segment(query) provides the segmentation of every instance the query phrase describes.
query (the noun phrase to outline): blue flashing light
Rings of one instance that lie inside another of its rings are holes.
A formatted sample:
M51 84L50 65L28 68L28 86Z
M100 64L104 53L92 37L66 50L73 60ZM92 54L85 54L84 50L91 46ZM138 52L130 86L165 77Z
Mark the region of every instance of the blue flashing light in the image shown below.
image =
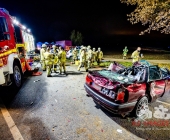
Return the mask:
M0 10L4 12L9 15L9 12L4 8L0 8Z

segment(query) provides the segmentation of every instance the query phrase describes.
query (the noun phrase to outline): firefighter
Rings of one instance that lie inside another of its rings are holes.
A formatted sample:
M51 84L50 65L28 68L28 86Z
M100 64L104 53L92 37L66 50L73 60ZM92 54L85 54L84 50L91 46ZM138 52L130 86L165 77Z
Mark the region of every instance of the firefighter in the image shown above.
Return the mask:
M97 49L93 48L92 53L92 63L96 62L96 50Z
M91 49L91 48L90 44L87 48L87 59L88 69L91 68L92 60L92 53L93 53Z
M56 73L57 72L58 58L57 48L56 45L54 45L52 46L53 50L53 66L52 67L54 72Z
M50 53L50 48L47 48L46 52L44 54L45 61L46 67L47 77L51 77L51 71L53 63L53 59L52 61L53 57L53 55L54 54Z
M62 49L62 46L59 46L58 50L58 54Z
M97 59L96 57L98 65L100 65L101 61L103 57L103 51L102 53L101 48L98 48L97 53L96 51L97 57Z
M139 62L140 59L143 58L143 55L140 55L141 49L141 47L138 47L137 50L134 51L131 56L132 60L133 63L138 62Z
M51 50L50 48L50 53L53 53L56 48L55 44L54 46L53 44Z
M125 48L123 50L123 58L124 60L128 58L127 57L128 50L126 45Z
M80 46L79 55L80 55L82 50L84 46L82 46L84 45Z
M73 62L75 65L75 61L77 61L78 55L78 53L76 48L76 46L72 52L73 56Z
M60 49L58 56L60 68L60 74L62 74L62 67L64 71L64 74L66 74L66 69L65 65L66 61L66 53L63 47L58 48Z
M45 51L46 53L46 48L47 48L46 44L43 44L41 49L40 52L40 57L41 65L44 72L46 69L45 61L44 56Z
M80 71L80 68L84 66L87 73L88 71L86 59L86 49L87 48L83 47L80 53L80 65L78 67L78 71Z

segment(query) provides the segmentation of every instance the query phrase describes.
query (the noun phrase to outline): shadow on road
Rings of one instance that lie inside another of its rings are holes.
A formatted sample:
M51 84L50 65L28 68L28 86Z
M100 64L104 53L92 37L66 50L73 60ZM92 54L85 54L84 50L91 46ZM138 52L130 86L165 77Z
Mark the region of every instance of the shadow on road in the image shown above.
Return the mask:
M67 71L67 74L70 75L82 75L84 73L72 71Z
M23 108L28 109L34 107L34 108L39 107L40 104L41 106L41 103L45 102L46 97L47 99L48 94L46 94L46 85L47 85L45 81L43 76L35 76L29 77L25 76L24 79L22 87L19 89L13 88L12 86L4 87L0 87L0 97L3 102L7 108L14 109ZM35 81L38 79L40 81Z
M57 138L54 138L53 134L50 134L56 129L48 129L39 118L30 119L26 118L27 119L24 119L22 124L24 125L20 125L19 128L20 129L22 130L22 134L25 139L36 140L54 140Z
M47 89L48 84L46 81L46 77L42 76L37 76L27 77L27 75L24 79L23 85L22 85L21 89L17 89L10 87L12 86L6 87L0 87L0 98L3 102L7 108L9 112L21 133L24 139L39 140L41 139L46 140L55 140L53 133L53 129L48 129L48 128L40 119L40 118L35 117L35 114L31 113L41 108L49 97ZM3 128L1 123L0 128L0 132L2 132L9 137L8 133L3 131L4 127ZM7 127L7 131L9 131L8 129Z
M69 75L75 75L73 76L78 75L82 75L84 73L72 71L67 71L67 74L65 74L53 73L51 74L53 78L54 77L63 77L63 78L68 76Z
M19 90L10 86L8 87L0 87L0 97L3 102L5 105L9 105L15 97L16 95L19 91Z

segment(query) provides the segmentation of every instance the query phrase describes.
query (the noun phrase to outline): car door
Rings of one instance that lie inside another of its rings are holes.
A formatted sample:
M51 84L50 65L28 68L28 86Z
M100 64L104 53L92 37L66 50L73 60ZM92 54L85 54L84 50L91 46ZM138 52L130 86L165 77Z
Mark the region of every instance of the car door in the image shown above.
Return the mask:
M146 89L146 83L136 83L129 85L127 88L127 89L129 93L128 102L131 102L136 101L141 97L145 95Z
M157 66L150 66L149 69L149 76L148 80L149 80L150 95L152 99L152 101L155 101L158 97L162 96L165 90L165 88L166 84L164 78L163 80L162 75L159 67Z
M144 68L143 69L138 71L135 75L134 77L137 81L127 87L127 89L129 93L129 97L128 102L135 101L137 101L140 97L145 96L146 92L147 82L146 84L146 79L147 73L146 75L147 70L148 69Z

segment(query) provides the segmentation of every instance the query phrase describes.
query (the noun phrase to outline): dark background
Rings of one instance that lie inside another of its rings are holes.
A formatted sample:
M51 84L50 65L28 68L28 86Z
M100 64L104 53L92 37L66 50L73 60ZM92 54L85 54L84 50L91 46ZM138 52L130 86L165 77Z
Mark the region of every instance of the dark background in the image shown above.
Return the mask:
M158 32L152 31L151 34L147 34L143 36L139 36L140 31L141 31L148 27L143 26L140 24L132 25L127 19L126 15L134 10L135 6L127 6L126 4L122 4L120 0L92 1L86 1L82 0L76 1L72 0L40 0L26 0L28 1L20 0L8 0L6 1L1 1L0 7L7 9L11 15L16 17L22 24L31 29L35 38L35 42L45 42L45 41L49 42L63 40L69 40L70 38L71 31L75 29L83 34L84 39L83 45L91 45L95 47L101 47L106 50L113 49L117 49L126 45L130 47L131 46L147 46L163 48L167 48L169 45L169 35L164 35Z

